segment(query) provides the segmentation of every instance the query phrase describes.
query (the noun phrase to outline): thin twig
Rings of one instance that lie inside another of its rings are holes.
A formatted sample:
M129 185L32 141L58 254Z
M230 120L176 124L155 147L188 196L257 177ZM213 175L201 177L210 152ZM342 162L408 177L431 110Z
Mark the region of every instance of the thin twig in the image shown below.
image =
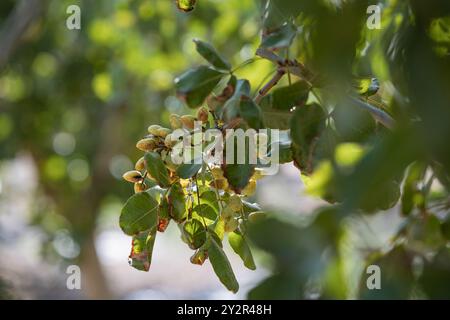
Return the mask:
M379 109L359 99L352 97L351 96L351 100L355 102L358 106L367 111L379 122L387 128L392 130L395 125L395 121L391 116L381 109Z
M198 182L197 173L194 177L196 185L197 197L198 204L200 207L201 202L200 197L200 191ZM202 218L205 230L207 229L207 226L205 218L204 218L202 214L201 217Z
M283 76L284 76L285 72L283 69L278 69L276 73L269 81L261 90L259 90L258 94L255 98L254 101L258 104L259 104L264 96L278 83Z
M287 73L289 86L293 85L292 84L291 74L289 68L287 68ZM287 60L291 59L289 57L289 48L287 48L286 51L286 58Z
M275 63L279 66L279 69L283 69L284 71L294 75L300 78L309 83L313 77L310 71L301 63L295 60L284 59L280 57L271 51L263 48L258 48L255 54L263 58L269 60Z
M263 58L271 61L275 63L279 66L279 70L283 70L285 72L289 71L291 73L306 81L311 85L310 80L316 77L302 64L297 61L293 60L284 59L269 50L263 48L259 48L256 53L259 56ZM387 113L381 109L375 107L368 103L361 100L357 98L351 97L352 101L354 101L358 106L367 111L380 123L386 127L386 128L391 129L395 126L395 120ZM255 101L262 99L259 94L255 99ZM269 81L268 85L271 83Z

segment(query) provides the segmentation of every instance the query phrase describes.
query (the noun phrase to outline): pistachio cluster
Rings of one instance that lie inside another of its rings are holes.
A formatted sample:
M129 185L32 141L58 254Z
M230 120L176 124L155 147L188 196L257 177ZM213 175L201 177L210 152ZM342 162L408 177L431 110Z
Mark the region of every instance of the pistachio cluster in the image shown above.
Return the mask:
M171 180L174 181L178 166L172 161L171 152L174 147L178 146L182 147L182 140L173 138L171 133L177 129L183 129L193 134L187 137L192 137L191 140L203 142L202 137L198 138L195 136L203 132L192 132L196 120L204 124L208 121L208 111L204 108L200 108L197 113L197 116L189 115L184 115L170 114L170 123L171 129L154 124L148 127L148 134L137 142L136 147L143 152L157 152L160 156L165 166L170 172ZM153 179L150 173L146 170L145 159L143 155L135 164L135 170L128 171L123 175L123 179L134 184L134 189L135 193L146 191L149 187L145 182L145 178Z
M250 249L246 242L246 223L258 220L265 215L258 206L244 199L255 194L257 181L263 177L263 171L247 164L244 175L240 173L240 165L229 166L225 164L206 163L203 158L201 164L187 163L175 164L172 156L179 148L183 148L183 152L200 144L205 145L204 134L207 129L221 127L211 111L201 106L195 115L169 115L170 129L155 124L148 127L148 134L138 141L136 147L145 154L136 162L134 170L126 172L123 176L125 180L134 184L134 192L123 208L120 221L122 230L133 237L132 250L129 259L132 266L140 270L147 271L150 267L154 242L157 232L164 232L172 219L177 224L181 232L181 238L194 252L190 259L191 263L200 265L209 258L218 277L230 290L234 291L238 288L231 270L227 268L226 256L222 249L222 242L226 234L234 251L242 258L245 266L251 269L255 268ZM262 133L255 137L257 143L267 143L267 136ZM184 134L180 138L176 130L181 130Z

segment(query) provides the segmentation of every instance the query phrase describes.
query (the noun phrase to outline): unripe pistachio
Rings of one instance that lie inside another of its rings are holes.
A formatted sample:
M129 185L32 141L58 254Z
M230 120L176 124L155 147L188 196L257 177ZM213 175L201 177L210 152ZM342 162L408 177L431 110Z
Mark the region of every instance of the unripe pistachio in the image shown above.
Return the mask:
M182 127L182 123L179 115L175 114L171 114L170 117L169 121L172 128L173 130L178 129Z
M172 140L172 136L173 135L169 134L165 137L165 139L164 143L167 148L171 148L179 141L177 140Z
M182 187L183 188L187 188L189 186L190 180L188 179L180 179L180 184Z
M235 231L238 228L239 224L237 220L233 218L234 219L230 219L226 221L225 222L224 227L224 231L228 233L231 232Z
M205 262L208 257L207 251L205 250L199 250L192 256L191 256L190 260L192 264L201 265Z
M167 135L171 133L171 130L170 129L161 127L160 130L159 128L156 135L162 138L166 138Z
M232 195L229 200L228 205L234 212L237 212L241 210L243 206L240 197L237 195Z
M150 125L148 128L148 132L153 135L158 136L158 132L161 128L161 126L159 125Z
M253 180L257 181L264 177L263 171L262 170L257 168L258 169L255 169L253 176L252 175L251 180Z
M195 120L196 120L194 116L190 115L182 115L180 119L184 127L191 130L194 129L195 124Z
M222 169L218 167L215 167L211 169L211 173L214 178L216 179L220 179L224 177L223 174L223 173Z
M136 170L131 170L133 171L129 171L123 174L123 179L129 182L135 183L140 182L143 180L143 176L142 176L141 172L140 172Z
M266 218L266 213L262 211L257 211L250 213L248 216L248 220L251 222L256 222Z
M197 111L197 119L203 123L206 123L208 120L208 110L206 108L202 107Z
M145 191L147 188L146 184L142 182L138 182L134 184L134 191L135 193L139 193Z
M135 170L141 171L145 169L145 164L144 157L142 157L136 162L135 166Z
M217 179L211 182L210 185L212 187L216 189L224 190L227 189L229 185L227 180L224 178L220 178L222 179Z
M234 210L228 206L224 207L221 213L221 217L225 220L227 220L233 218L234 214Z
M155 142L154 138L146 138L139 140L136 145L136 147L140 150L145 152L152 151L153 151L156 146L156 142Z
M254 194L256 190L256 181L254 180L250 180L246 187L241 191L241 194L248 197Z

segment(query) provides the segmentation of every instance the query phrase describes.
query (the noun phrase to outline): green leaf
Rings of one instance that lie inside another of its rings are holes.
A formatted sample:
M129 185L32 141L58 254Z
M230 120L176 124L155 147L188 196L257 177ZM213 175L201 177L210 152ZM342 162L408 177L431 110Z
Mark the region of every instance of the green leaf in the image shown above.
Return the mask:
M432 262L425 262L424 270L419 280L421 286L428 297L435 300L440 299L448 300L450 296L450 249L443 247L438 252L433 258Z
M302 81L299 81L289 86L281 87L276 89L270 94L265 96L260 103L260 106L263 114L265 127L283 130L286 130L290 128L290 121L293 115L292 108L295 107L301 107L306 103L310 88L306 82Z
M407 167L415 159L420 159L417 148L416 140L415 133L409 129L399 129L387 135L382 136L373 148L369 149L350 171L346 170L338 178L337 190L339 190L340 198L345 204L348 212L357 208L372 209L379 208L384 209L389 207L394 204L400 195L400 183L404 171Z
M242 96L239 106L239 114L242 119L247 123L248 127L252 128L257 130L263 127L263 122L262 113L260 108L252 99L247 96Z
M307 227L300 227L294 224L279 220L269 216L265 219L262 219L248 225L247 234L246 234L257 247L265 251L274 257L277 266L280 266L283 273L291 274L291 277L303 281L315 275L319 275L327 263L323 258L323 253L327 248L331 248L336 242L339 236L338 228L339 224L335 208L333 207L328 207L319 212L314 222ZM268 235L276 235L275 239Z
M291 45L297 33L297 29L295 25L291 23L286 23L277 29L264 36L262 41L261 46L268 49L276 49L288 47Z
M176 172L179 177L183 179L188 179L192 177L198 173L202 166L202 164L182 164L177 168Z
M346 99L338 104L337 104L331 115L333 119L336 130L342 140L348 142L364 142L372 136L376 128L376 123L374 119L368 111L364 110L358 106L353 101Z
M224 173L224 177L227 179L230 186L236 193L240 193L247 185L254 172L256 165L250 163L250 153L246 150L250 150L250 140L249 136L245 136L245 149L243 150L238 150L238 145L241 143L236 135L229 135L226 142L226 146L232 146L232 139L234 139L234 159L228 164L222 165L222 169ZM243 151L244 151L243 158L238 157Z
M238 79L233 87L234 90L233 93L229 98L217 112L220 118L228 122L235 118L239 116L239 111L240 113L239 107L241 103L242 96L250 96L250 89L251 91L249 80Z
M308 83L304 81L297 81L291 85L283 87L278 88L272 92L272 96L273 94L272 108L279 110L289 110L295 106L303 106L306 102L308 98L310 87Z
M237 281L233 271L230 263L223 250L211 236L208 240L209 244L207 251L208 251L208 256L214 271L219 279L226 288L234 293L236 293L239 289L239 285Z
M445 219L441 225L441 232L443 237L448 241L450 241L450 215L447 215L446 219Z
M206 98L221 80L225 73L223 73L207 66L200 66L186 72L175 80L175 84L178 96L185 101L189 108L196 108L202 104Z
M158 226L157 230L160 232L164 232L167 228L169 223L170 223L170 207L166 197L163 197L160 202L158 213Z
M400 183L395 180L388 180L379 186L379 188L373 191L372 194L367 194L365 198L361 201L360 208L368 212L376 212L379 210L387 210L395 206L400 198L401 194L400 187Z
M279 154L278 161L279 164L283 164L288 163L293 161L293 154L292 149L291 142L283 142L279 141L271 144L271 151L274 145L278 145ZM271 152L269 152L269 157L271 154Z
M448 190L450 190L450 174L446 172L444 167L440 164L436 162L432 164L433 171L436 177L443 186Z
M167 196L167 200L169 204L169 211L170 215L175 221L179 223L183 221L186 217L187 213L186 212L186 201L182 186L178 183L171 186L168 192Z
M197 39L195 39L194 42L196 45L196 49L198 53L216 68L220 70L231 70L231 66L230 63L220 56L214 47L207 43Z
M200 197L202 204L207 204L214 209L215 213L218 214L219 212L219 205L217 201L217 197L215 192L211 190L201 193Z
M204 203L203 203L194 207L193 211L197 213L200 217L204 217L205 218L213 221L216 220L217 216L217 212L216 211L213 207L208 204Z
M225 221L221 218L214 223L208 226L209 230L210 230L210 234L214 235L217 239L216 239L219 244L222 245L221 242L224 238L225 232Z
M224 175L228 181L228 182L231 187L236 193L240 193L247 185L250 179L254 173L255 165L249 164L230 164L226 165L223 169Z
M156 227L151 230L145 231L133 236L132 243L132 249L129 258L129 262L131 266L139 270L144 271L148 271L150 267L152 258L153 249L155 241L156 235Z
M161 199L161 201L159 206L158 217L162 219L166 219L170 218L170 214L169 204L166 196Z
M255 270L256 268L251 251L244 236L240 233L235 231L236 232L233 232L229 233L228 238L229 243L235 253L239 255L243 261L245 266L251 270Z
M442 226L439 219L435 215L430 213L430 214L425 216L411 217L410 221L407 227L408 246L419 251L426 249L438 250L441 246L445 245L446 241L441 232L441 228Z
M194 250L199 248L205 243L206 239L206 233L205 226L199 220L195 219L192 219L184 223L183 230L183 232L186 240L190 248Z
M273 275L265 279L255 287L250 290L248 294L248 300L299 300L304 299L303 291L304 291L304 281L298 281L294 275L283 273Z
M120 226L124 233L129 235L133 235L156 227L157 223L158 202L147 193L145 192L141 192L130 197L123 208L120 217Z
M284 130L288 130L290 127L290 121L292 117L293 113L288 110L279 110L272 108L272 97L273 96L269 95L264 97L260 103L261 110L263 114L264 124L265 128Z
M296 109L294 115L291 120L291 136L294 153L294 161L299 168L306 173L311 173L314 167L313 158L314 152L317 147L317 141L322 133L326 133L325 128L326 115L320 106L316 104L300 106ZM322 139L326 140L324 145L328 145L328 140L329 134L322 135Z
M234 87L234 91L232 97L235 98L239 98L244 95L249 96L250 94L251 86L250 88L250 83L248 80L242 79L237 79Z
M161 158L159 154L155 152L147 152L145 155L145 163L148 173L161 187L166 188L170 185L170 181L168 171Z
M427 167L424 163L420 162L415 162L409 167L407 175L403 186L403 190L401 198L402 210L402 214L406 215L410 214L414 207L416 207L417 197L424 198L421 196L421 192L418 185L423 178L426 172Z
M367 268L363 268L364 271L361 277L359 294L361 299L409 299L414 282L414 278L412 268L412 257L408 253L403 246L398 246L383 256L378 256L367 264L371 265L375 265L379 267L381 271L381 288L376 290L369 290L367 287L367 282L368 276L366 273Z

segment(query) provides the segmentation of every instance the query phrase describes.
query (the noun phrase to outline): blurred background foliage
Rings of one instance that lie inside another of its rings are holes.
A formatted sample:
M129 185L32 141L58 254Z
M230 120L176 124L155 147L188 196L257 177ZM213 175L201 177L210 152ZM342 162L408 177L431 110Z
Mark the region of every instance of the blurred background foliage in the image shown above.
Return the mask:
M236 67L236 76L249 80L255 92L276 70L270 61L253 57L261 42L260 30L275 30L287 21L296 27L288 46L277 53L303 62L317 77L311 97L334 119L322 138L330 147L315 157L313 174L302 177L311 194L340 203L319 209L314 214L301 217L284 214L275 207L272 217L256 225L250 232L254 245L260 249L263 263L272 274L248 294L252 298L450 298L449 214L450 130L450 4L444 0L327 1L273 0L267 3L268 13L261 19L266 2L249 0L199 0L195 9L187 14L179 11L171 0L65 1L58 0L2 0L0 7L0 163L25 156L35 169L37 187L32 189L29 222L46 234L38 249L53 264L79 263L85 271L86 297L114 297L102 270L95 246L96 232L117 222L120 207L132 191L130 185L118 181L133 165L130 159L138 159L135 143L151 122L167 125L170 113L186 114L192 112L175 97L173 79L190 67L202 63L191 39L198 38L209 42ZM394 117L397 124L394 131L387 130L349 101L349 87L355 81L375 77L382 83L378 92L366 99ZM382 290L365 290L365 264L380 264L382 272ZM371 4L382 5L382 27L379 31L366 29L367 7ZM82 11L81 30L68 30L65 26L67 5L78 4ZM13 177L17 189L30 190L21 173L4 169L0 178ZM5 248L14 239L15 234L0 224L0 241ZM292 116L291 125L302 129L296 112ZM393 207L402 196L402 204L393 208L394 214L379 211ZM54 248L55 239L63 239L61 251ZM8 297L3 284L0 278L0 296ZM0 203L5 197L0 184Z

